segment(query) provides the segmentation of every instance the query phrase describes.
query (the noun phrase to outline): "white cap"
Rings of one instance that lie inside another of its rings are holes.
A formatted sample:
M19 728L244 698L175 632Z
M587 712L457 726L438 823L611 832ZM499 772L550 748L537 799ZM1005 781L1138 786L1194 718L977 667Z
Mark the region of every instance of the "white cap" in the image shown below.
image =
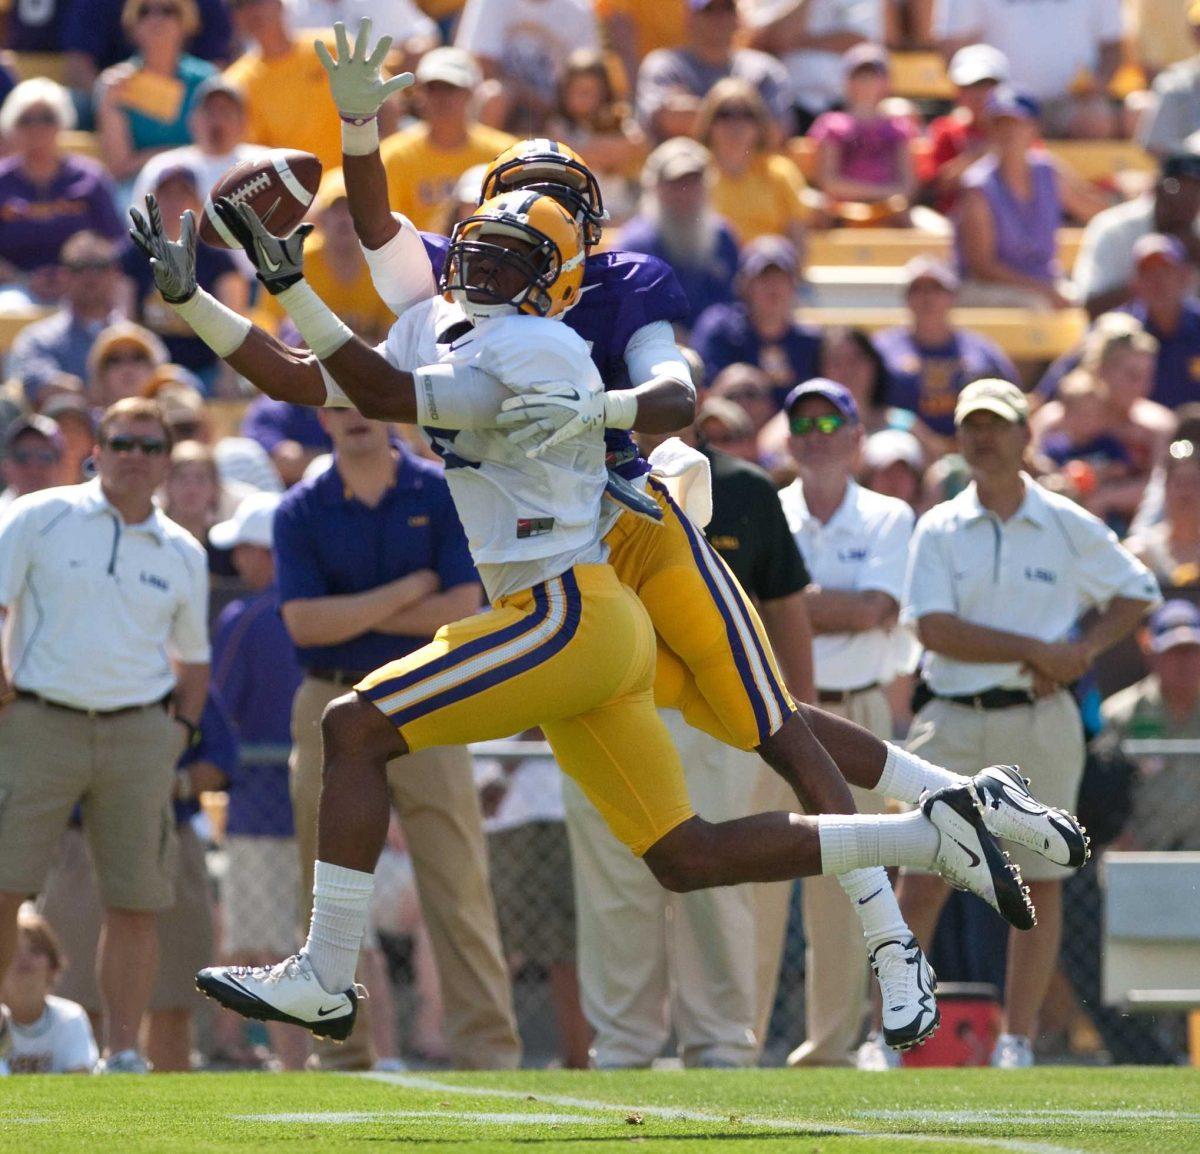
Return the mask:
M239 545L255 545L271 549L273 542L273 518L280 501L278 494L263 492L248 495L238 506L231 518L213 526L209 533L209 540L218 549L227 550Z
M973 44L958 50L951 59L948 68L948 78L956 87L966 87L984 80L993 80L999 83L1007 83L1010 73L1009 61L1003 52L988 44Z
M474 90L482 83L482 76L479 68L471 54L460 48L445 46L431 49L422 56L415 69L415 78L418 83L442 82L461 89Z
M918 475L924 470L924 456L920 443L914 434L905 430L888 428L873 433L866 440L863 453L863 463L869 469L881 469L897 462L907 463Z

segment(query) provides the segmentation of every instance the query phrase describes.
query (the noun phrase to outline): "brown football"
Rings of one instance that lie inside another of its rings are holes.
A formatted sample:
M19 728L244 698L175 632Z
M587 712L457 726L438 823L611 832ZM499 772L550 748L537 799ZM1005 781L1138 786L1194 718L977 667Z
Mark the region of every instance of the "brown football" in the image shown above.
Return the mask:
M257 214L269 231L276 236L285 236L301 222L312 203L322 176L322 164L315 155L296 150L272 149L257 160L244 161L228 170L211 190L205 202L199 229L200 238L209 245L222 248L240 247L216 214L213 205L218 198L225 197L236 203L247 203Z

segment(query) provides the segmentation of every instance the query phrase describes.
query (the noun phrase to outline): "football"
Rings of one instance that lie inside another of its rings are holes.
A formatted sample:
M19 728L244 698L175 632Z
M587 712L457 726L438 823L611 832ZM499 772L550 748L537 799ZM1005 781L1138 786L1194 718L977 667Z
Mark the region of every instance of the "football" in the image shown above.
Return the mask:
M252 207L269 231L278 236L285 236L301 222L312 203L322 176L322 164L315 155L296 150L273 149L255 161L244 161L230 169L212 188L205 202L199 229L200 238L209 245L222 248L240 248L214 210L214 202L222 196L236 203L246 203Z

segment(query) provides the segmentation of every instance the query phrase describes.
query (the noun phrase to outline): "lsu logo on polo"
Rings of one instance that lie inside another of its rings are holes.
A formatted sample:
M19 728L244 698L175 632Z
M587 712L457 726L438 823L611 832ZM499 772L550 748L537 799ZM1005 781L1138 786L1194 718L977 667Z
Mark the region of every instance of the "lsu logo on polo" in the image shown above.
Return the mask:
M1057 576L1053 571L1040 567L1026 566L1024 570L1024 575L1027 580L1054 585L1057 581Z

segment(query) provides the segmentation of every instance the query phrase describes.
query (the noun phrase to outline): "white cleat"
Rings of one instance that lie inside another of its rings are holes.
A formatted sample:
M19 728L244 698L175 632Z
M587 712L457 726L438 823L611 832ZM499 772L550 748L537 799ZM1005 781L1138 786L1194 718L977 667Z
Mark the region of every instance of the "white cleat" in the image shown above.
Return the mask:
M1002 1033L998 1038L991 1056L990 1065L995 1068L1006 1069L1015 1069L1032 1067L1035 1063L1031 1042L1028 1037Z
M330 994L321 986L307 956L300 953L272 966L209 967L196 974L196 986L203 993L245 1017L257 1020L278 1021L302 1026L317 1036L345 1040L352 1031L357 1012L357 999L367 993L363 987L356 985L342 992Z
M1012 925L1025 931L1036 925L1036 914L1027 889L1022 885L1019 868L1011 862L986 828L975 793L970 785L947 787L933 793L926 792L921 799L921 810L939 832L939 844L933 865L951 885L972 892L984 900Z
M856 1051L855 1060L856 1068L861 1071L881 1072L901 1068L901 1060L899 1052L886 1044L881 1034L872 1032Z
M869 960L881 987L883 1039L887 1046L899 1050L906 1050L926 1039L936 1030L940 1020L935 994L936 976L915 939L910 937L883 942L870 952Z
M1059 865L1077 869L1090 858L1090 840L1076 818L1065 811L1048 807L1037 800L1028 788L1028 783L1016 765L993 765L977 773L970 783L982 807L985 824L993 835L1027 848Z

